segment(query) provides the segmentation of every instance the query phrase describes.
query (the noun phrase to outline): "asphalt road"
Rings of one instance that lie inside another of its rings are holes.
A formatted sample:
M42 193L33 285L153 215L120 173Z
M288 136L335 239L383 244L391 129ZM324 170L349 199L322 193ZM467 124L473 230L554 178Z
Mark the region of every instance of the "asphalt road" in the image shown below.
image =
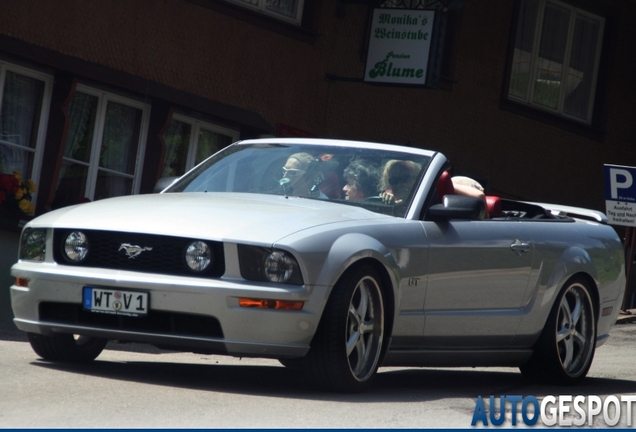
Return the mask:
M526 384L517 369L438 369L392 368L381 369L376 386L368 393L353 395L334 394L318 391L307 386L300 375L282 367L276 361L166 352L143 345L110 345L96 361L88 365L55 364L39 360L21 333L6 324L0 334L0 428L355 428L470 428L478 396L501 395L533 395L540 399L547 395L636 395L636 323L615 326L609 343L598 350L589 376L582 385L573 388ZM591 426L604 427L602 416ZM619 425L626 426L624 415ZM511 427L509 417L505 426Z

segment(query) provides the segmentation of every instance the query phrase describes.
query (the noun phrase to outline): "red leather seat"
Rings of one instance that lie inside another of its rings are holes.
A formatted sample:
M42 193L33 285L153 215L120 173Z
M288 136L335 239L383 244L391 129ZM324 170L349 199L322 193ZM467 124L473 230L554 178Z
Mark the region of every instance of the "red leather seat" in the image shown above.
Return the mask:
M502 207L500 199L498 196L486 196L487 212L490 218L496 217L502 215Z
M448 171L444 171L438 180L436 188L438 196L440 202L442 202L444 196L450 194L454 194L455 192L450 173Z

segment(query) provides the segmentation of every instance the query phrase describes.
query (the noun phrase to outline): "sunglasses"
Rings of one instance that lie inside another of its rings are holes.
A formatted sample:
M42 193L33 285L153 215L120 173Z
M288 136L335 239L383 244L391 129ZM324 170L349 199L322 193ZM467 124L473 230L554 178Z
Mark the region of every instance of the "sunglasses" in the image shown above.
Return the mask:
M283 172L283 176L290 177L295 177L300 175L306 171L298 169L290 168L286 168L284 167L282 168Z

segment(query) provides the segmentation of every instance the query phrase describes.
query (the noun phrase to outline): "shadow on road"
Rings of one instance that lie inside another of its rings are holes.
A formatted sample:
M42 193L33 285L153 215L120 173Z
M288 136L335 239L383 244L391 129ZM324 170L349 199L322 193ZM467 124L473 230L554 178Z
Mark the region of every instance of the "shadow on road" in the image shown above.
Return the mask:
M22 341L26 342L27 340L26 333L18 330L17 328L13 329L9 328L9 326L0 326L0 340L9 341Z
M320 391L311 386L300 371L276 366L230 365L154 362L121 362L102 361L98 360L90 364L63 364L38 361L31 363L37 367L104 378L194 390L275 397L290 397L317 400L377 403L385 401L400 402L427 401L444 399L509 394L531 395L562 394L603 395L629 393L634 392L634 381L599 378L587 378L581 386L569 387L547 386L526 382L516 368L511 368L510 372L494 371L483 369L470 370L444 369L381 369L374 387L363 394L339 394Z

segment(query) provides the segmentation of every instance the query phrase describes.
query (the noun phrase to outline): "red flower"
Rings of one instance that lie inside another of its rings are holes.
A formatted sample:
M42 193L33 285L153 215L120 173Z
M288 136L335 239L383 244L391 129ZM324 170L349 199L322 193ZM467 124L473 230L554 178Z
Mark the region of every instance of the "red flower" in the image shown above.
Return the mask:
M16 171L12 174L0 174L0 204L14 210L25 213L29 215L33 213L33 207L30 202L31 198L31 194L35 191L36 187L32 180L28 180L25 186L22 182L21 177L19 172Z
M14 194L17 190L19 186L19 180L15 176L7 174L2 174L0 177L0 189L10 194Z

